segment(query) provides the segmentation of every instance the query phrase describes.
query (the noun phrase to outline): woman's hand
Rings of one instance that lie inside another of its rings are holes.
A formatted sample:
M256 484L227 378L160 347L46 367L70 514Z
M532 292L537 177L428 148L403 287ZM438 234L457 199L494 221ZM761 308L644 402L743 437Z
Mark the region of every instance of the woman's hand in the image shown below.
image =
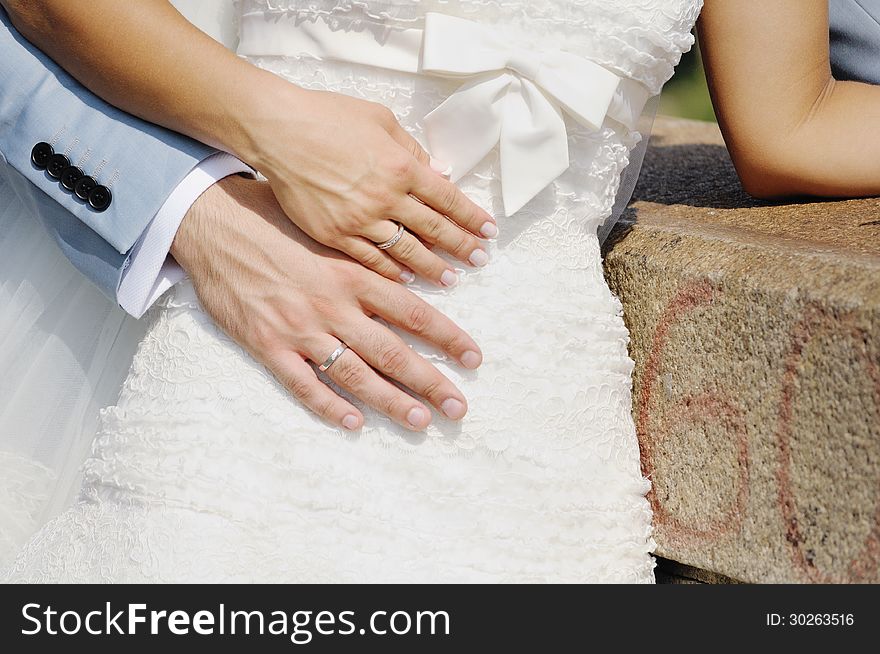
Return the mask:
M387 280L346 257L313 241L287 219L266 183L231 176L211 187L186 214L171 251L190 275L203 306L220 327L273 372L277 379L305 406L334 424L353 431L364 425L361 412L319 379L309 362L321 365L343 341L349 347L325 373L339 386L409 430L425 430L432 418L426 405L393 383L411 390L453 421L464 417L468 403L459 390L437 368L407 346L397 334L371 317L375 315L433 344L468 369L478 368L483 358L475 342L453 322L399 284Z
M434 161L400 125L391 111L380 105L336 93L304 90L279 80L272 90L265 89L248 112L251 119L242 121L249 136L252 163L266 176L277 198L291 220L317 241L343 252L382 275L394 280L413 281L413 272L444 286L454 285L458 279L449 265L423 243L437 246L461 260L475 266L484 266L489 259L477 236L491 238L498 234L494 219L442 176L444 165ZM384 251L375 246L396 236L399 223L408 230L396 244Z
M410 281L413 271L438 283L452 285L457 279L450 267L419 240L440 247L456 257L479 267L489 260L476 235L492 238L497 232L494 220L430 167L430 158L396 121L391 112L381 106L339 94L306 91L244 61L189 23L167 0L148 0L122 5L116 0L91 0L88 12L66 0L1 0L19 30L100 97L126 111L232 153L258 168L269 180L276 197L291 219L309 235L392 279ZM386 252L375 247L396 235L398 222L411 231Z

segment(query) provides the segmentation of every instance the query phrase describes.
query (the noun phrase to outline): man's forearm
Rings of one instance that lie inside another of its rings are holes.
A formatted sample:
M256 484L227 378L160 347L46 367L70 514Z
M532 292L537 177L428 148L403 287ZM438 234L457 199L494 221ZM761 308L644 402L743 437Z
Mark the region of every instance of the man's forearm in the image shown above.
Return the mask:
M18 30L88 88L110 103L141 118L177 131L251 161L257 158L248 135L251 126L271 101L271 89L279 85L278 78L246 63L192 25L166 0L142 0L136 3L120 3L116 0L92 0L84 12L81 4L62 0L0 0Z

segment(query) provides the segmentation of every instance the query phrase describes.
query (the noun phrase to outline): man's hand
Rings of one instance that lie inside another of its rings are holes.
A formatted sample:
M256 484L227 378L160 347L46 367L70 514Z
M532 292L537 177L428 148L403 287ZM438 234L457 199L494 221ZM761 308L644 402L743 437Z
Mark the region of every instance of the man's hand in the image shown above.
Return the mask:
M342 341L350 347L326 372L335 383L410 430L424 430L431 421L431 410L382 376L394 380L428 401L449 418L461 419L467 411L467 401L457 388L432 365L408 347L399 336L370 317L376 315L434 344L471 370L483 361L479 348L467 334L439 312L400 285L386 279L341 254L313 241L288 220L268 184L232 176L211 187L195 204L184 219L171 252L189 274L205 309L224 331L264 364L299 401L332 423L353 431L363 425L363 414L321 382L308 362L323 363Z

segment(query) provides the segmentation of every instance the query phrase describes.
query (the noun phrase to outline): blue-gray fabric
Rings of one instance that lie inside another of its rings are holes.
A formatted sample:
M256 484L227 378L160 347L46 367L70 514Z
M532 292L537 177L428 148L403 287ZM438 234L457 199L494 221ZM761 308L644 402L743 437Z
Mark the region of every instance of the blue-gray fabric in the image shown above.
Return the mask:
M171 131L146 122L117 109L92 94L15 30L6 12L0 8L0 170L34 216L43 223L70 261L109 297L115 300L121 276L132 248L170 194L198 163L217 151L212 148ZM40 141L51 142L56 152L65 153L74 164L85 158L81 168L101 184L112 186L113 202L107 210L99 213L62 188L57 181L31 163L31 148Z
M831 55L832 70L836 79L861 81L880 85L880 0L830 0L829 7Z

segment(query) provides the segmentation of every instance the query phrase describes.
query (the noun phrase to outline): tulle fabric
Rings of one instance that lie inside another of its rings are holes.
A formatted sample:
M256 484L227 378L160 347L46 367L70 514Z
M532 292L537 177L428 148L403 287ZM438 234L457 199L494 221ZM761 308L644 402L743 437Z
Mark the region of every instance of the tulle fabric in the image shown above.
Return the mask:
M81 485L82 467L98 429L100 409L114 404L148 324L130 318L71 266L28 206L16 194L15 187L28 182L13 177L16 173L0 165L0 571L9 564L29 537L73 502ZM178 0L173 3L193 24L232 49L236 42L235 0Z
M17 197L6 169L0 173L0 381L0 567L9 560L34 531L69 504L79 486L79 471L96 431L100 409L115 401L144 328L116 307L70 265L42 225Z

